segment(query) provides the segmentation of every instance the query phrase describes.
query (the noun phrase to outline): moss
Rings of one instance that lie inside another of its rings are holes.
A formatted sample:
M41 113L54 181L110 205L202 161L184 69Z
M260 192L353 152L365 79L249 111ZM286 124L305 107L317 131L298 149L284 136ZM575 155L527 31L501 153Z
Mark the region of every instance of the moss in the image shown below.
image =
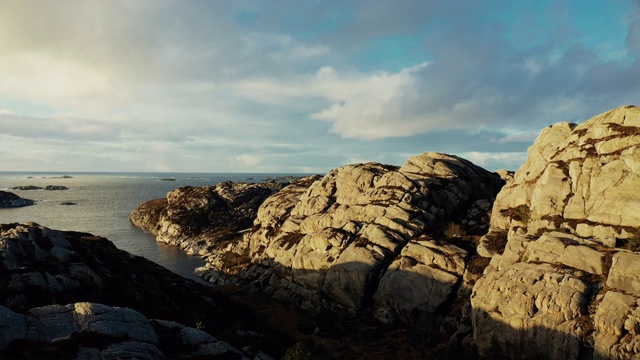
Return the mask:
M288 349L282 360L308 360L312 359L312 354L308 347L302 342L298 342Z
M526 224L530 220L531 212L530 208L526 204L521 204L514 208L504 209L500 211L501 214L512 219Z
M487 258L480 256L476 256L476 257L469 261L467 265L467 271L468 271L473 274L482 274L487 266L488 266L491 260L491 258ZM472 285L474 284L469 284Z
M464 238L468 235L467 234L464 228L459 224L453 223L449 223L447 227L445 228L444 233L445 237L448 238Z
M354 240L354 246L357 247L365 247L370 243L369 240L363 237L356 237Z
M288 250L299 243L305 235L305 234L298 232L290 232L292 233L288 233L279 239L282 245L286 246L285 250Z
M486 242L488 249L498 254L502 254L505 248L508 241L507 232L498 232L496 233L490 233L485 236Z
M243 254L238 254L231 251L226 251L221 257L222 266L222 270L228 273L234 273L243 268L244 268L251 263L251 259L247 255Z

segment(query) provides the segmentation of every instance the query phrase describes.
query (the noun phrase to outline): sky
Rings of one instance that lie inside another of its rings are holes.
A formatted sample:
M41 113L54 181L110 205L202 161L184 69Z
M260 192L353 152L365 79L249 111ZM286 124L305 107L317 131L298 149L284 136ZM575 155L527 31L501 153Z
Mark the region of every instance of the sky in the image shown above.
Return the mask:
M233 0L198 1L194 0L0 0L0 171L249 172L323 173L345 164L371 161L401 166L410 156L435 151L461 156L489 170L516 169L526 160L526 152L542 128L561 121L581 122L618 106L640 103L640 0L518 1L496 0L362 0Z

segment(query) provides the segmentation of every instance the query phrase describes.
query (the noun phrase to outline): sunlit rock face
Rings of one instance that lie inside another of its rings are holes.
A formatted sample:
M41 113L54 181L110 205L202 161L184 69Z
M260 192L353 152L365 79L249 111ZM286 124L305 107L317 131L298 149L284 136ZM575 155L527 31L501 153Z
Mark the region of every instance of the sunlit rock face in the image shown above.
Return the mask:
M610 236L622 238L632 237L640 224L640 193L637 189L640 181L640 108L629 106L615 109L595 117L579 125L564 123L557 124L544 129L531 148L526 162L517 172L513 181L509 182L497 197L490 222L493 229L506 230L519 227L531 234L548 229L565 229L583 237L603 237Z
M498 174L486 171L461 158L438 153L426 153L411 158L401 167L371 163L350 165L335 169L320 179L308 179L286 187L266 200L259 209L252 230L246 233L242 241L231 244L224 251L210 256L208 270L225 272L242 263L253 265L237 274L236 280L247 281L278 298L313 311L322 309L339 310L355 313L366 304L373 302L379 320L390 321L395 319L428 326L439 323L434 313L453 298L460 287L473 248L443 240L435 240L431 235L440 231L450 222L476 224L490 208L492 200L504 183ZM207 270L200 270L206 276Z
M479 244L478 253L491 258L490 264L475 285L471 296L474 342L481 355L514 358L579 359L583 358L622 359L637 357L640 353L640 315L636 314L640 296L640 244L638 240L640 231L640 107L622 107L597 116L579 125L560 123L544 129L529 151L527 161L498 195L493 208L490 231Z

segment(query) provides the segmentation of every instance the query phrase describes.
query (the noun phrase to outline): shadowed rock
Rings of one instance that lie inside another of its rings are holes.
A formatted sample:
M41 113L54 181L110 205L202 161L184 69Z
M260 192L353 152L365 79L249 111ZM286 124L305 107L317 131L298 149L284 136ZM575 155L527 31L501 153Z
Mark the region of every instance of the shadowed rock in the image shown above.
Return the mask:
M225 334L247 326L259 330L264 327L249 309L206 286L181 277L150 261L118 249L107 239L84 233L57 231L31 223L29 224L0 224L0 336L0 359L5 349L9 354L22 354L20 358L48 358L46 348L62 351L69 346L73 354L65 354L55 357L73 359L79 351L95 353L94 349L83 349L97 347L104 358L111 353L144 351L144 358L157 358L152 350L158 348L167 358L207 356L219 350L220 343L209 335L209 340L195 341L196 329L186 330L184 325L163 323L149 325L147 318L165 319L187 325L205 327L212 334ZM273 333L268 333L262 340L250 342L254 346L269 352L283 345L269 342ZM78 305L79 302L98 303L106 305ZM22 325L24 319L27 324L27 332ZM243 339L236 342L244 347ZM118 310L113 307L130 309Z
M35 204L34 203L33 200L25 199L17 195L10 192L0 191L0 208L21 207Z

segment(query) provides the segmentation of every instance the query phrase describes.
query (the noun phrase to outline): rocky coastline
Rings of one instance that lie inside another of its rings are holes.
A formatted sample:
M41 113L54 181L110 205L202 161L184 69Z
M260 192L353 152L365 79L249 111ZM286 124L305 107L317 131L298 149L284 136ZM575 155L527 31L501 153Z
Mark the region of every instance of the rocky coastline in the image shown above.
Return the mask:
M460 157L432 152L411 157L401 166L367 163L342 166L326 174L259 183L221 183L215 186L177 188L162 198L142 203L130 216L131 223L155 235L158 240L202 257L207 265L195 271L212 286L186 280L146 260L116 249L109 240L82 233L57 231L33 224L0 224L0 355L37 359L56 352L62 358L160 358L336 359L340 358L521 359L626 359L640 357L640 160L640 108L626 105L577 124L561 123L544 128L528 152L527 162L516 172L489 172Z
M561 123L545 128L529 150L527 162L514 174L488 172L463 159L443 154L427 153L411 158L401 167L372 163L343 166L324 175L293 181L260 204L251 226L238 226L233 236L216 237L215 231L190 228L190 234L164 232L157 240L177 243L204 258L208 264L195 272L215 284L240 284L318 316L342 316L362 322L371 317L382 327L398 323L425 331L434 343L466 349L476 356L492 358L621 359L640 355L640 316L635 314L640 298L640 283L636 269L640 264L640 204L638 188L640 184L640 108L625 105L579 124ZM146 223L145 228L179 229L181 221L164 216ZM188 209L168 200L160 206L165 213L177 213ZM146 216L144 203L131 217L134 224Z

